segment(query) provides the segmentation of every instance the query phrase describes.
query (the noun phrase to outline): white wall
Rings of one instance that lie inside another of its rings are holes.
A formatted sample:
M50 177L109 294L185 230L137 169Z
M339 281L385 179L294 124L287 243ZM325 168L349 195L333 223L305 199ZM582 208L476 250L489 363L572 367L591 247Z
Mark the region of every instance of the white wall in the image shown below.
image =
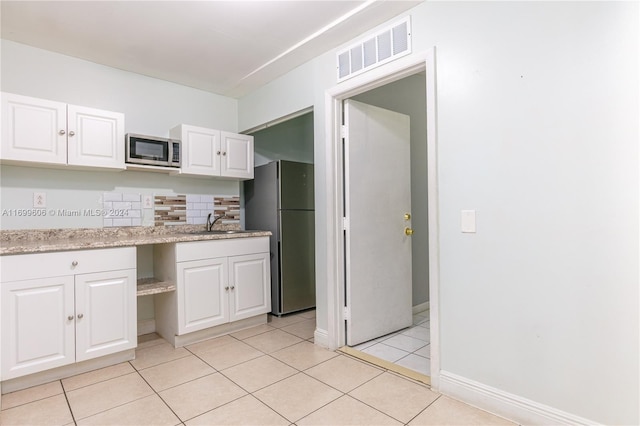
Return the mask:
M585 419L606 424L639 424L639 374L639 166L638 2L426 2L411 10L414 52L436 47L440 258L440 352L441 370L506 394ZM250 128L312 104L315 113L317 237L318 327L326 329L327 261L326 217L322 208L329 194L325 172L324 91L335 85L335 52L329 52L239 100L239 128ZM478 233L460 234L461 209L477 209Z
M237 100L148 77L104 66L2 39L1 50L1 91L125 113L125 132L168 137L170 128L181 123L237 132ZM181 193L231 195L239 195L239 182L173 177L156 173L130 172L67 171L17 166L2 166L0 173L0 209L27 209L32 207L33 191L45 192L47 196L47 207L55 209L99 209L103 192L115 191L148 194L170 194ZM30 218L6 216L0 217L0 229L102 227L102 217L57 217L49 215L43 218ZM146 217L145 224L152 224L153 217Z
M314 125L313 113L308 113L303 115L252 133L254 137L255 165L259 166L275 160L284 160L310 163L314 163L314 134L313 123Z
M142 75L116 69L2 39L0 46L1 50L1 87L2 91L125 113L125 131L129 132L168 137L170 128L178 124L188 124L236 132L237 128L237 100Z

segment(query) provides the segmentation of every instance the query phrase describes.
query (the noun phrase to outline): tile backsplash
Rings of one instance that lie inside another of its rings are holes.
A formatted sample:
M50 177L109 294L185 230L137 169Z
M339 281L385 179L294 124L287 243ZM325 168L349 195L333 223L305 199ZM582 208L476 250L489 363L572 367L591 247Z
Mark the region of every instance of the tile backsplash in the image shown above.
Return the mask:
M149 218L144 221L144 208L141 194L114 192L103 193L103 227L109 227L153 225L157 226L178 225L190 224L195 225L206 224L207 218L210 212L214 218L223 215L227 216L218 223L225 224L240 224L240 202L238 196L201 195L191 194L165 195L153 195L153 206L145 206L153 209L153 220L151 224Z
M221 223L232 224L240 224L240 204L238 196L192 195L186 195L187 224L206 224L208 214L212 213L212 216L217 217L225 214L226 218L220 220Z
M154 216L154 222L156 226L169 225L177 225L186 224L187 211L186 210L186 196L184 195L167 196L161 195L156 195L154 199L154 207L155 211Z
M102 198L103 204L103 227L130 226L142 226L142 206L140 194L112 192L104 193Z

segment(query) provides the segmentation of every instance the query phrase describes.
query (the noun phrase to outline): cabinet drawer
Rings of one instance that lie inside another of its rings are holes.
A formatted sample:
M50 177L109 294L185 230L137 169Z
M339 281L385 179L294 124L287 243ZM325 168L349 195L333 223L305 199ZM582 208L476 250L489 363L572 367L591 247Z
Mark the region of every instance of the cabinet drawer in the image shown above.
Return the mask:
M243 238L219 240L201 241L182 243L176 243L176 262L197 260L256 253L269 252L269 237L251 237L249 238Z
M136 247L124 247L122 248L115 248L75 251L43 253L7 256L0 256L0 281L4 282L82 274L111 270L130 269L136 268Z

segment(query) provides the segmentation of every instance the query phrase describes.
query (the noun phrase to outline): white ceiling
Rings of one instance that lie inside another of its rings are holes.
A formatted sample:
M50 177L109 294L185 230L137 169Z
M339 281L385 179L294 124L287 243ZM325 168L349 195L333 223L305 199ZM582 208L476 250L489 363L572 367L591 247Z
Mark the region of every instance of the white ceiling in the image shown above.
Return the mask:
M1 1L1 34L2 38L129 71L236 98L240 97L309 60L358 36L367 30L392 18L422 1L377 0L359 1L344 0L252 1L53 1Z

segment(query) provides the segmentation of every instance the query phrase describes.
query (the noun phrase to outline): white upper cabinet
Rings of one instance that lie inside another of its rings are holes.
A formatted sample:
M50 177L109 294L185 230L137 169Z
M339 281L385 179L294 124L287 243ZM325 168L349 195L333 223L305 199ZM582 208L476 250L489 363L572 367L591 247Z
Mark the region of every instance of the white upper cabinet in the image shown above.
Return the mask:
M124 115L120 113L101 110L91 108L68 105L67 110L68 144L67 149L69 165L123 169L125 160Z
M181 140L181 173L191 175L216 176L220 176L220 131L201 127L186 125L180 125L170 129L170 138Z
M0 147L0 159L5 160L25 161L65 165L67 161L67 135L66 104L58 102L36 99L2 92L2 141Z
M253 136L232 133L222 131L221 136L222 157L221 164L221 176L243 179L253 179L254 175L254 140Z
M188 125L178 125L170 130L170 138L181 140L181 174L187 175L243 179L252 179L254 164L253 136L249 136L211 129Z
M15 162L62 166L93 167L112 169L124 169L124 114L72 105L2 92L2 141L0 145L0 159L4 162Z

